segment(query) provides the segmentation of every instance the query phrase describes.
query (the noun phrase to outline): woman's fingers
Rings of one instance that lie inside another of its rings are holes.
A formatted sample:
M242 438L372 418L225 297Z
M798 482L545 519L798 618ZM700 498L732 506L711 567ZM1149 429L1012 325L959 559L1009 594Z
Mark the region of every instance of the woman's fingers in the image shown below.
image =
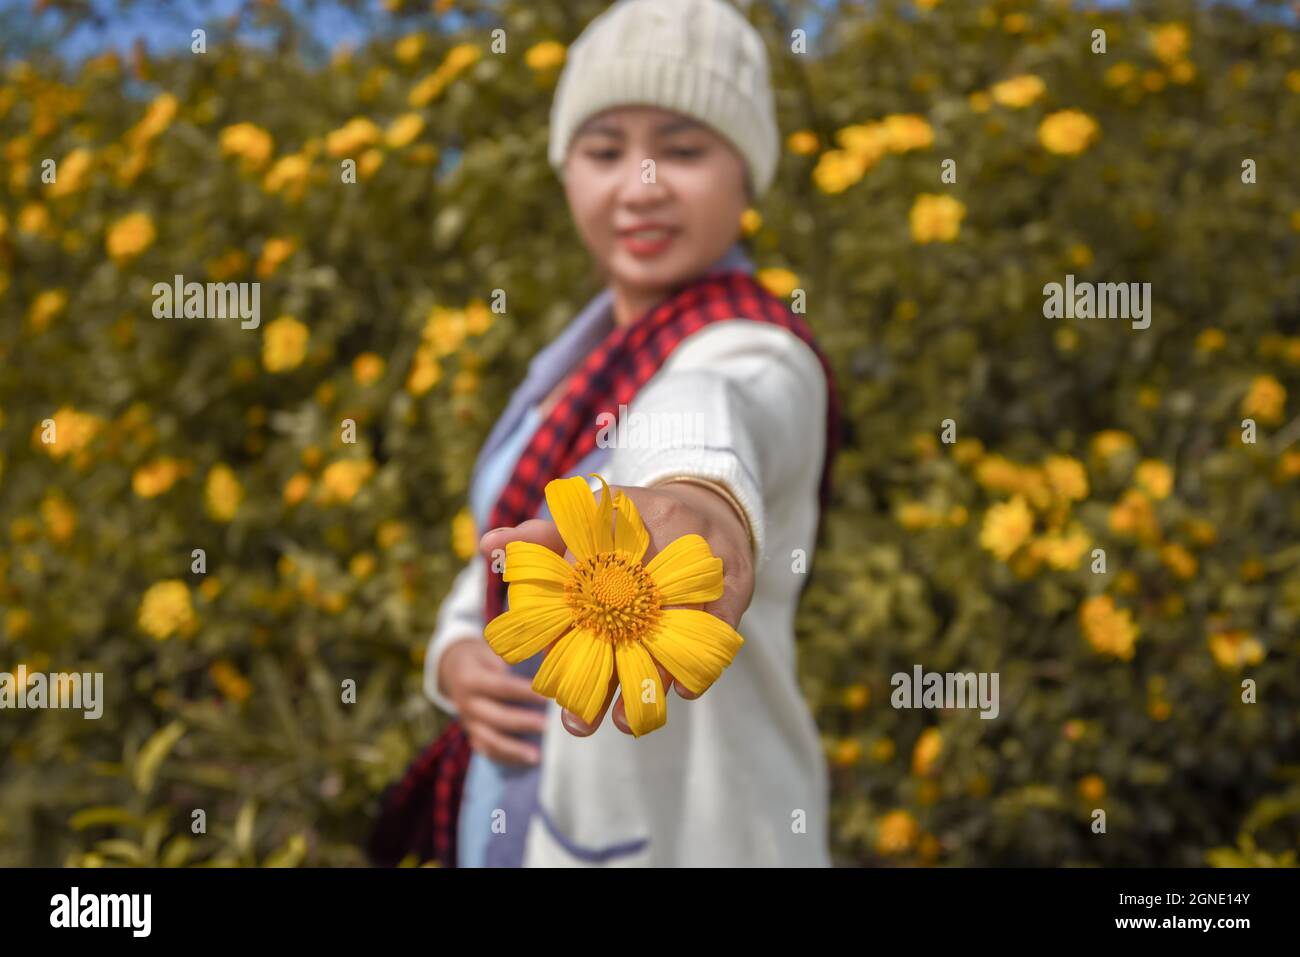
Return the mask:
M465 716L469 720L479 720L497 731L516 734L542 734L545 727L545 713L534 709L507 705L480 695L471 702Z
M540 763L540 749L532 744L496 731L480 720L467 723L466 728L474 748L493 760L503 763L533 765Z
M505 548L506 544L512 541L526 541L542 545L562 556L566 553L567 549L556 525L552 522L541 519L531 519L516 526L494 529L484 534L480 540L479 549L484 556L491 559L493 551Z
M562 709L561 720L566 729L575 736L584 737L591 735L600 725L610 706L618 686L617 671L611 677L604 704L592 724L588 725L577 715L566 709Z

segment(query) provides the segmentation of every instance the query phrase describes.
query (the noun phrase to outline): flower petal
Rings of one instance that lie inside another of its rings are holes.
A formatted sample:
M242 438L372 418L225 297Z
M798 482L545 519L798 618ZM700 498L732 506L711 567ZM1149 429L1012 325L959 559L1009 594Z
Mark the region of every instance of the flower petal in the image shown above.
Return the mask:
M564 584L554 582L519 581L509 584L508 603L510 609L548 609L558 605L568 608L567 594Z
M542 695L554 698L560 706L576 714L589 724L593 722L605 703L613 670L613 652L610 643L600 639L587 630L576 629L558 643L545 658L534 679L533 689Z
M706 539L696 534L689 534L676 539L658 553L646 567L647 572L660 590L664 605L702 604L719 599L723 593L723 561L712 555Z
M510 664L518 663L543 650L572 627L572 617L567 605L558 605L553 607L536 607L512 608L493 619L484 629L484 636L492 650Z
M551 516L568 548L579 561L593 557L599 552L602 541L599 534L596 504L586 480L579 475L565 479L557 479L548 483L545 490L545 496ZM607 530L606 539L612 537Z
M615 660L627 722L634 736L638 737L665 725L667 716L666 696L659 670L653 659L640 642L619 642L615 648Z
M702 694L731 662L745 640L736 631L716 616L695 609L665 609L656 631L644 639L646 650L692 693Z
M619 490L614 496L614 517L613 548L629 554L633 562L640 564L648 547L650 536L635 506L629 497Z
M505 582L526 581L566 582L572 574L572 566L550 548L536 543L521 541L513 541L506 544L503 578Z

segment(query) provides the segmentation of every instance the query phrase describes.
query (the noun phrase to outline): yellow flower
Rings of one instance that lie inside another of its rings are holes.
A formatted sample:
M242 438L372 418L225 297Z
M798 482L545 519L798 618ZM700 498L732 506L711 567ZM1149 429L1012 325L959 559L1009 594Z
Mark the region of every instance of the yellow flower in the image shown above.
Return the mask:
M400 39L394 46L394 53L397 60L408 65L419 59L424 49L424 36L419 33L412 33Z
M876 845L877 852L883 855L896 855L904 853L915 844L919 836L919 826L911 814L905 810L890 811L879 821Z
M983 91L974 91L967 96L968 102L973 112L978 113L986 113L991 108L992 100L989 94Z
M1110 87L1121 87L1130 83L1135 79L1137 72L1133 64L1125 61L1121 61L1108 68L1104 74L1104 82Z
M353 556L349 563L349 573L354 577L360 580L368 579L375 571L377 564L375 556L369 552L361 552Z
M420 108L428 105L461 73L482 57L482 51L477 45L467 43L453 46L440 66L414 86L408 95L408 104L414 108Z
M913 0L914 5L917 9L926 10L931 10L937 7L943 0Z
M376 532L376 542L381 549L388 550L408 536L408 529L402 522L392 519L382 522Z
M1002 24L1003 28L1007 33L1016 34L1023 32L1028 28L1028 18L1023 14L1018 12L1005 15L1003 19Z
M343 460L332 463L326 467L321 476L322 487L317 499L325 503L345 503L351 501L374 472L375 464L372 459Z
M1216 352L1222 349L1226 343L1226 336L1222 331L1216 328L1207 328L1197 335L1194 347L1199 351L1209 353Z
M1168 497L1172 489L1173 483L1173 473L1171 468L1160 460L1152 459L1144 459L1137 467L1134 474L1134 482L1156 500L1162 500Z
M28 323L34 332L42 332L66 307L68 297L65 290L47 290L37 295L31 304L28 315Z
M1167 544L1161 550L1160 556L1163 563L1178 577L1186 580L1194 577L1197 571L1198 565L1197 559L1181 545L1173 544Z
M1275 424L1281 421L1284 412L1287 394L1286 388L1273 376L1265 374L1254 377L1252 381L1248 393L1243 397L1240 408L1243 416L1254 418L1265 424Z
M267 371L275 373L292 370L301 364L305 356L309 337L308 327L291 316L281 316L268 324L264 334L262 356L263 364Z
M1086 472L1082 463L1070 456L1054 455L1047 458L1044 462L1043 468L1054 493L1060 498L1067 501L1076 501L1086 499L1089 493L1089 486Z
M84 185L85 178L93 164L93 154L87 148L76 148L67 155L58 166L56 182L50 185L48 192L49 197L58 197L74 193Z
M35 445L45 451L53 458L60 459L84 450L100 431L103 425L103 420L91 413L83 413L64 405L50 417L53 424L51 441L47 443L43 441L45 430L39 422L33 430L32 440Z
M812 173L813 180L818 189L827 194L836 194L842 192L862 178L866 171L866 166L861 158L846 150L830 150L823 153Z
M229 467L223 464L219 464L210 469L205 486L205 498L208 514L217 521L226 522L232 521L244 497L244 491L235 474Z
M1150 40L1152 49L1155 55L1162 63L1171 64L1184 58L1189 46L1189 39L1187 27L1180 23L1173 22L1162 25L1151 32Z
M1151 542L1159 538L1159 529L1150 498L1140 490L1128 489L1110 511L1108 519L1110 529L1117 534L1133 535L1146 542Z
M42 501L40 508L42 517L51 540L57 543L67 542L75 532L77 521L76 509L61 496L49 492Z
M1078 792L1086 801L1097 802L1104 798L1106 791L1105 783L1101 777L1095 774L1090 774L1081 779L1078 784Z
M263 180L263 189L270 193L275 193L287 187L291 195L300 195L305 186L310 173L311 161L304 153L285 155L276 161Z
M914 114L893 114L884 117L881 123L884 141L887 149L893 152L904 152L924 148L933 144L933 129L925 118Z
M132 478L133 493L142 498L152 498L162 494L169 490L179 478L190 471L189 463L169 457L163 457L141 466L134 471Z
M162 93L152 101L141 120L125 134L125 140L138 150L145 146L168 127L178 111L179 102L175 96L170 93Z
M210 666L209 673L217 688L224 697L239 702L243 702L250 696L252 688L250 683L229 661L219 660Z
M1107 459L1132 449L1135 443L1132 437L1127 433L1120 430L1104 430L1093 437L1090 444L1090 448L1093 455L1098 458Z
M545 41L536 44L528 49L525 54L525 61L528 67L535 71L540 71L557 68L565 62L566 49L563 44L553 41Z
M935 194L921 194L915 200L909 215L912 239L918 243L943 242L953 242L959 234L961 222L966 212L964 204L950 196Z
M830 754L831 763L838 767L851 767L860 762L863 754L863 748L858 740L851 738L841 739L836 743Z
M352 371L355 381L362 386L369 386L382 379L385 369L385 359L372 352L359 354L352 362Z
M1041 121L1038 130L1038 139L1045 149L1054 153L1068 155L1082 153L1100 134L1098 124L1089 116L1081 111L1067 109L1051 113Z
M452 520L451 537L453 552L463 560L467 560L477 554L479 537L476 533L474 520L468 508L462 508Z
M1185 60L1181 60L1172 64L1169 68L1170 77L1175 82L1181 84L1186 84L1191 82L1196 77L1196 67L1189 61Z
M786 146L789 151L798 155L811 155L817 152L819 145L819 140L815 132L806 129L794 132L787 137Z
M746 237L753 236L761 228L762 222L762 217L758 210L751 207L747 209L742 213L740 223L742 234Z
M1215 632L1209 639L1210 650L1217 664L1225 670L1238 670L1244 665L1256 665L1265 657L1265 649L1254 636L1243 630Z
M396 118L388 127L385 133L385 144L391 148L399 148L407 146L417 138L424 129L425 121L422 115L417 112L408 112Z
M1001 560L1006 561L1029 539L1033 529L1034 519L1023 497L1018 495L1009 502L994 505L987 511L980 536L980 545L992 552Z
M383 164L384 158L383 154L377 149L369 149L362 153L357 162L357 171L362 180L370 179Z
M451 354L459 348L468 332L466 315L464 311L433 306L422 332L422 342L430 348L436 357L441 358Z
M1067 533L1054 533L1037 538L1031 545L1031 551L1035 556L1057 570L1068 571L1076 568L1091 544L1091 539L1078 523L1073 523Z
M32 202L23 206L16 220L17 228L22 232L35 235L50 235L49 214L45 207L38 203Z
M842 695L842 702L845 708L851 711L860 711L866 708L870 700L870 692L869 687L863 684L856 684L844 688Z
M799 279L791 270L780 268L759 269L755 277L769 292L780 298L788 298L798 286Z
M900 145L904 141L909 128L905 122L901 128L896 125L892 134L882 121L864 124L856 124L845 127L837 131L836 139L839 144L860 166L860 175L870 169L891 149L894 142L893 136L898 136Z
M895 510L895 518L906 530L917 531L937 526L943 523L943 516L921 502L903 502Z
M1134 645L1140 631L1132 620L1130 611L1126 609L1117 609L1112 598L1107 595L1099 595L1085 600L1080 607L1079 615L1081 628L1087 641L1099 653L1130 661L1134 654Z
M492 313L484 302L475 299L464 308L465 330L469 335L478 336L484 334L492 325Z
M106 235L106 249L110 257L119 265L125 264L151 246L156 238L156 231L152 220L147 213L135 212L119 219L111 225Z
M284 488L282 494L283 501L290 506L296 505L305 499L311 488L311 479L306 473L297 473L289 479Z
M260 169L269 159L273 150L273 139L269 133L252 123L245 122L228 126L220 133L220 144L223 155L240 157L245 168L252 170Z
M138 624L142 630L159 640L165 639L176 633L188 634L196 627L197 621L192 607L189 589L184 581L173 579L156 583L149 588L144 595L138 611Z
M941 732L936 728L931 727L924 730L918 738L914 747L912 765L913 775L924 776L930 774L934 763L942 752L943 744Z
M1001 105L1013 108L1024 108L1030 105L1045 93L1045 84L1038 76L1023 74L993 85L989 90L993 100Z
M597 506L585 478L577 476L548 483L544 492L552 518L576 562L572 566L549 548L526 542L507 543L504 578L509 584L509 610L488 624L484 635L491 648L509 663L518 663L554 644L534 678L533 689L591 724L602 708L613 674L617 674L629 728L638 737L665 724L667 700L656 662L692 693L701 694L714 683L745 641L723 620L697 609L665 607L713 602L723 594L723 562L713 556L705 539L693 533L674 540L643 566L650 535L630 499L620 491L612 494L601 476L602 498Z
M337 157L349 156L373 145L380 140L382 134L378 127L369 119L362 117L355 117L347 122L344 126L329 133L326 137L326 151L330 156Z
M405 388L413 395L421 395L425 393L440 381L442 376L441 367L436 357L430 348L422 345L417 351L407 378Z

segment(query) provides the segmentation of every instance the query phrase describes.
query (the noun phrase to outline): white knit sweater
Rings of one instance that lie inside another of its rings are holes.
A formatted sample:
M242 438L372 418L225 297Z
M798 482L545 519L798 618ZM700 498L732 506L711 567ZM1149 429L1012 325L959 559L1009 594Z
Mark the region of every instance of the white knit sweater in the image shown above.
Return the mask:
M797 600L811 562L818 517L818 487L825 446L825 378L815 354L791 332L776 326L745 321L714 323L683 340L627 410L692 423L692 447L615 448L606 477L611 485L650 486L679 475L711 479L727 487L745 510L755 537L755 592L738 629L746 641L732 664L702 697L691 702L670 694L667 725L638 740L619 731L608 717L591 737L576 738L563 729L555 702L548 704L539 797L543 813L530 821L525 854L527 866L593 866L587 856L620 844L640 850L603 859L602 866L828 866L828 781L819 736L797 683L793 623ZM475 558L457 578L442 607L426 659L425 688L433 702L454 715L454 706L437 685L438 668L444 649L458 640L483 640L484 562ZM705 430L695 443L697 424Z

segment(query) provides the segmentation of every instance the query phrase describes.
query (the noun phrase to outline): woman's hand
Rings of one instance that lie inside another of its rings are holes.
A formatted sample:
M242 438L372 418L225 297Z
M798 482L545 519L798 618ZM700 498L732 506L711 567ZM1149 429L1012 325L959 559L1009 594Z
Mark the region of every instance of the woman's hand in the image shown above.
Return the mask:
M752 554L744 521L728 500L709 487L676 481L651 488L610 486L611 493L620 488L632 501L650 535L650 544L645 556L647 563L658 551L677 538L694 532L706 540L713 554L723 560L724 588L722 597L704 606L692 606L714 615L736 629L752 598L754 585ZM488 558L511 541L526 541L543 545L562 555L569 554L554 522L535 518L517 526L494 529L480 539L480 551ZM585 737L596 731L613 701L613 722L624 733L631 734L621 697L614 701L618 683L616 672L611 679L605 703L590 727L567 709L562 712L562 721L569 733ZM659 669L665 691L675 686L679 696L687 700L699 697L675 681L660 664Z
M545 723L544 711L534 707L523 707L519 704L544 705L548 699L532 690L529 679L514 674L506 663L481 638L458 641L446 648L439 664L439 683L456 707L461 721L475 750L496 761L512 764L538 764L541 752L537 746L518 737L522 734L542 734Z

